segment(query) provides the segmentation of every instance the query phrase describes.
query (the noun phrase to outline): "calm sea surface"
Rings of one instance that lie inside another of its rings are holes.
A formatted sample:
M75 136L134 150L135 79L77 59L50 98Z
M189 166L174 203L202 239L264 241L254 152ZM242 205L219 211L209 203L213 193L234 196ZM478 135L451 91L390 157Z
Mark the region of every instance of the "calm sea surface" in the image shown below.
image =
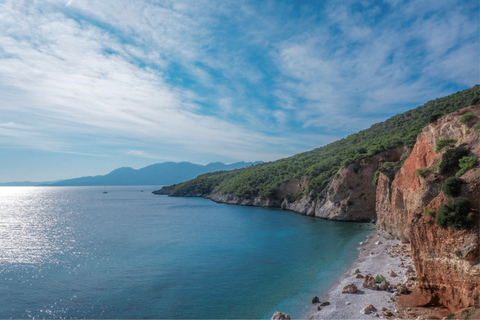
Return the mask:
M270 318L274 311L286 312L294 318L304 317L311 307L310 300L315 295L319 296L328 290L348 268L357 255L357 248L372 230L369 225L326 221L275 209L221 205L200 198L172 198L150 194L155 188L151 186L109 187L107 195L99 187L0 187L0 318L191 318L200 319L223 318Z

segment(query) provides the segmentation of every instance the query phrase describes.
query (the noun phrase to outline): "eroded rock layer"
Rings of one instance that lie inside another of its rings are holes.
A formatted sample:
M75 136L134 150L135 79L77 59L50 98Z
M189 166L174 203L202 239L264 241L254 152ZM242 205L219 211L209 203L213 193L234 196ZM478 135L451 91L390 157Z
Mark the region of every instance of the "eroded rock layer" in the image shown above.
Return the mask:
M471 156L480 157L480 133L471 128L475 122L460 123L461 116L467 112L474 112L480 120L480 106L467 108L446 116L424 128L417 141L410 155L396 175L391 184L385 176L379 176L376 194L377 227L386 231L394 237L410 241L419 282L418 289L431 305L444 305L454 312L467 307L478 306L480 297L480 244L479 239L480 229L478 224L480 204L480 171L478 162L460 177L465 182L461 188L460 196L468 198L472 205L472 210L476 217L475 223L469 230L456 230L449 227L440 227L435 222L435 213L449 199L442 190L442 184L460 168L456 167L448 168L447 172L437 173L444 151L435 153L436 143L441 139L448 138L456 140L450 148L461 147L466 148Z

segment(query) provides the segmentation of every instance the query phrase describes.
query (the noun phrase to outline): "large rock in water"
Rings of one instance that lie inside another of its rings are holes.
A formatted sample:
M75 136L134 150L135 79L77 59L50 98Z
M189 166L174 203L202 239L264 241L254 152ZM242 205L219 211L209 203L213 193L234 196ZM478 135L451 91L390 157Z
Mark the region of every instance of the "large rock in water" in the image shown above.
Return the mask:
M291 319L289 315L281 312L276 311L271 318L271 320L289 320Z

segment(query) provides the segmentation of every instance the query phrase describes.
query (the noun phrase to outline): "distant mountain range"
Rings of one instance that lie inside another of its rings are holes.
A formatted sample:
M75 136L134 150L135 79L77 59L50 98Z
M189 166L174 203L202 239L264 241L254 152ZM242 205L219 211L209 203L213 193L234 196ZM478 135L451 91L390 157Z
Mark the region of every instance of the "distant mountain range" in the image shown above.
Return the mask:
M0 186L32 186L49 185L57 182L59 181L54 181L36 182L25 181L21 182L12 182L0 183Z
M223 163L219 162L212 163L205 165L194 164L189 162L166 162L151 165L137 170L129 167L119 168L105 175L90 176L58 181L51 183L45 183L42 185L57 186L100 186L123 185L162 185L173 184L189 180L194 178L201 174L211 172L224 170L228 171L254 165L262 162L240 162L227 165Z

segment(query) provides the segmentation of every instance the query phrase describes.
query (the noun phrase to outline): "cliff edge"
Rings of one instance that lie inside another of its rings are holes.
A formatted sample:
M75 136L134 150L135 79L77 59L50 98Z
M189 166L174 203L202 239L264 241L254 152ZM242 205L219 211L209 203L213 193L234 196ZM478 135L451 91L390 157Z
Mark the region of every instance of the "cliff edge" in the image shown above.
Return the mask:
M443 117L425 127L419 136L410 155L391 182L385 175L380 174L376 192L377 227L384 230L392 236L404 240L410 241L418 280L417 290L416 294L422 296L421 304L427 306L444 305L454 313L465 308L480 307L480 229L479 222L480 200L480 168L476 159L480 158L480 133L478 127L480 116L480 106L463 109ZM470 215L464 215L463 222L454 217L462 214L460 210L454 209L449 217L449 224L442 220L448 208L456 208L454 203L460 203L460 199L466 199L461 201L470 203ZM460 159L470 159L470 165L466 165ZM460 181L456 186L447 181Z

